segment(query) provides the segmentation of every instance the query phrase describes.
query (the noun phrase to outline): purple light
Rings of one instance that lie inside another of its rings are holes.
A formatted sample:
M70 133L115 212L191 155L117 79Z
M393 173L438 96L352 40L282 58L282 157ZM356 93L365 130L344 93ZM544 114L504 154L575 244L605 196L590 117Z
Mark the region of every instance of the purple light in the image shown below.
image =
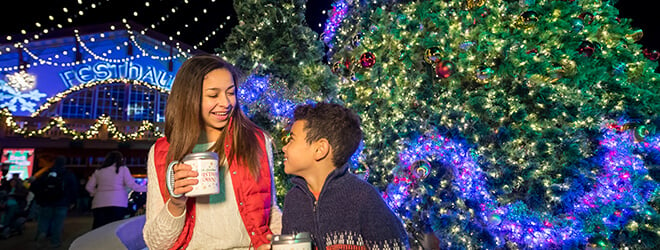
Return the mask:
M465 143L434 133L427 134L407 143L407 147L399 153L399 165L394 171L394 181L387 188L383 196L394 211L399 211L402 219L413 220L412 211L400 212L403 208L416 207L422 199L410 199L419 188L424 188L423 179L415 177L412 167L415 162L422 161L438 162L441 166L451 168L454 174L453 189L457 196L477 206L472 208L491 234L498 239L506 239L527 247L538 248L563 245L568 241L585 243L589 237L599 234L609 235L625 226L635 214L655 213L655 209L649 208L648 202L654 194L660 193L660 184L645 179L648 171L642 158L638 157L639 152L657 152L660 148L660 136L648 137L642 142L636 142L631 130L622 130L620 125L609 124L603 129L599 152L593 159L603 168L589 190L561 215L544 212L533 211L520 201L509 204L500 204L489 194L485 175L477 163L477 158ZM440 228L430 221L432 228ZM604 224L605 228L599 226L598 221ZM440 211L425 211L429 213L437 213ZM436 205L431 209L439 209Z
M268 78L263 76L251 75L246 80L242 86L241 85L238 92L238 96L241 101L246 104L255 102L267 89L269 82Z
M326 22L325 26L324 31L322 35L323 42L327 44L331 48L334 46L329 42L333 39L337 29L345 17L348 11L348 4L343 0L338 0L332 4L333 9L330 16Z
M254 75L250 75L239 89L238 96L241 101L241 107L246 114L250 117L252 117L258 112L267 112L269 117L273 118L274 121L280 121L288 119L292 117L294 108L299 104L312 103L312 100L302 101L296 101L287 99L286 90L278 89L273 86L274 84L269 77Z

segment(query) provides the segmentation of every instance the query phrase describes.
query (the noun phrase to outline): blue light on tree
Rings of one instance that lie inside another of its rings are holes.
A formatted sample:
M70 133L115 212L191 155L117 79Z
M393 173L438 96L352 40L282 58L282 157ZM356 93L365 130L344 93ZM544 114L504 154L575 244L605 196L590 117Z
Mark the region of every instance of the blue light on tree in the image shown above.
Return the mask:
M433 131L404 144L406 148L399 153L399 165L394 171L394 181L387 187L384 197L393 210L399 212L407 225L433 232L440 240L441 247L450 247L451 242L463 242L467 245L479 245L487 247L502 247L507 242L514 242L524 247L534 248L557 247L576 247L587 243L589 239L600 237L609 238L614 233L635 223L632 218L657 216L656 212L648 203L660 194L660 185L648 177L648 170L640 154L660 153L660 136L647 137L641 142L635 141L635 129L623 129L619 124L627 123L623 120L615 123L608 123L602 130L599 153L590 159L602 168L594 174L595 182L586 178L563 185L566 190L561 198L563 206L558 212L551 209L540 211L531 209L521 201L501 205L488 188L488 177L479 165L479 156L461 139L449 138ZM480 243L471 242L458 232L467 232L484 235Z

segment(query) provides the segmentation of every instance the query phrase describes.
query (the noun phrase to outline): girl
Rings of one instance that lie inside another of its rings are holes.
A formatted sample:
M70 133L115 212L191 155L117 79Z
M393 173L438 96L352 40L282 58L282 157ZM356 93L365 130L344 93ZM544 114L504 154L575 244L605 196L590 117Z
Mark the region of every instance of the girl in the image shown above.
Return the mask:
M272 163L270 138L242 112L236 96L239 80L237 72L231 64L214 55L196 55L184 62L175 77L166 107L165 128L165 137L159 139L151 148L148 159L148 183L146 221L142 234L149 249L269 249L270 235L279 234L281 229L281 213L275 199L274 185L271 167ZM220 193L208 196L192 197L185 196L198 181L190 165L180 163L173 166L174 177L173 194L179 198L170 195L165 182L165 174L168 163L181 160L187 153L213 151L219 154L220 182Z
M124 219L127 213L128 201L128 197L127 188L140 192L147 192L146 187L137 184L131 174L129 169L125 166L123 154L118 151L112 151L105 155L103 164L90 177L84 188L93 196L92 205L92 209L94 217L92 230L112 222Z

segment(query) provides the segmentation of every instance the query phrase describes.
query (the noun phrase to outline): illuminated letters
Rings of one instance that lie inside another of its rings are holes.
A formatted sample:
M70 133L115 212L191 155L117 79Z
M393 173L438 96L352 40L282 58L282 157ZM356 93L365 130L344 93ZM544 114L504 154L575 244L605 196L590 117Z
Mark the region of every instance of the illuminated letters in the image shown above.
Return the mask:
M58 73L60 77L67 89L85 83L110 79L118 79L123 78L142 81L163 88L170 89L174 77L172 73L168 71L159 69L150 65L146 66L146 68L139 64L130 62L113 63L107 62L98 62L94 64L84 64L72 69Z

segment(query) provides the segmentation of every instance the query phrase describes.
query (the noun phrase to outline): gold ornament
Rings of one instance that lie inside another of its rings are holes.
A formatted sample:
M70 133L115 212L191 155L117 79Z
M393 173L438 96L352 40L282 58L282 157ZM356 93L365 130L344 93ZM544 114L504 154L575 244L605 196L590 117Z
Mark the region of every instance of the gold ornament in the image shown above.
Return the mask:
M484 0L468 0L466 5L467 9L475 9L480 7L484 5L486 1Z
M288 144L291 138L290 126L286 126L279 131L279 134L282 145L284 145Z
M640 29L637 30L630 34L627 34L626 37L627 39L632 40L635 42L640 41L642 39L643 35L643 31Z
M429 47L431 48L427 48L424 55L424 59L428 64L432 64L433 65L441 61L442 55L442 50L438 47Z
M514 23L517 27L527 29L527 28L531 28L535 26L539 18L538 16L539 16L537 12L533 11L529 10L531 11L526 11L519 15L517 19L516 19Z
M621 131L627 130L631 130L636 128L639 124L638 123L630 122L629 123L623 124L621 127Z
M552 67L548 69L552 78L558 79L561 78L573 76L576 74L576 63L573 61L569 59L563 59L558 63L552 63Z
M635 233L637 232L639 228L639 224L636 221L632 220L625 226L625 227L627 231Z
M341 63L342 62L336 62L334 63L333 64L331 70L334 74L339 75L341 75L343 71L342 72L343 66Z
M562 59L560 62L560 63L562 67L564 76L568 77L573 76L577 73L575 61L568 59Z
M549 77L538 74L534 74L530 76L529 76L527 80L527 85L530 86L536 86L547 83L552 83L558 80L557 78L553 79Z

